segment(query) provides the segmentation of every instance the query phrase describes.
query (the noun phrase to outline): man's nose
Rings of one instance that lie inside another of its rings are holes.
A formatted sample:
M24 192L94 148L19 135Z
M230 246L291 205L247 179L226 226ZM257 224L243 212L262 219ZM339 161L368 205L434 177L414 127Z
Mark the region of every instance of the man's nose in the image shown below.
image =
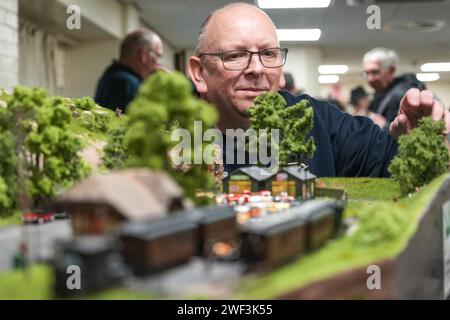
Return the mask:
M370 82L376 80L377 76L376 75L372 73L368 73L367 78L368 81Z
M263 72L264 68L259 57L259 54L255 53L253 53L250 58L250 62L248 68L245 70L247 74L248 73L260 74Z

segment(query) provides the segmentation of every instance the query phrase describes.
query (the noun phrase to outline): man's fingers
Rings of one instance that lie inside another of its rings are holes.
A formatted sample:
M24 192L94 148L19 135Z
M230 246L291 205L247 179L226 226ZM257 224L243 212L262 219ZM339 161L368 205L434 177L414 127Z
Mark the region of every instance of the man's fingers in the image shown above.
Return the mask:
M407 119L405 115L404 114L400 114L393 120L390 126L390 132L392 136L396 139L401 135L407 133Z
M420 101L421 105L432 106L433 106L434 97L433 93L429 90L425 90L421 92L420 93Z
M400 103L401 107L406 107L406 108L410 107L415 108L419 106L420 104L420 90L416 89L417 88L412 88L407 91Z
M401 133L403 134L407 132L407 117L405 115L401 115L398 118L398 122L400 130L401 128Z
M432 108L431 116L434 121L438 121L443 119L445 110L444 106L441 102L437 101L434 101L434 106L433 104ZM433 99L432 102L433 103Z
M450 112L447 110L445 110L444 113L445 129L444 133L447 137L448 134L450 134Z

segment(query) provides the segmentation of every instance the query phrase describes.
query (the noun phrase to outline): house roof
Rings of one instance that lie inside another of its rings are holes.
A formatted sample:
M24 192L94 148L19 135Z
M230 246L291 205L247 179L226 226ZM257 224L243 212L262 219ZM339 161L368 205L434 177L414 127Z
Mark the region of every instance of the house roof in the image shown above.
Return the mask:
M325 216L334 215L339 208L339 203L335 200L323 200L321 199L319 200L310 200L303 203L297 206L292 207L286 211L301 218L308 222L317 220Z
M85 255L96 255L100 253L113 251L117 249L116 245L113 240L107 237L103 236L85 236L83 237L79 237L75 239L65 240L58 240L54 243L60 250L62 249L66 252L74 252Z
M141 239L147 241L182 232L184 231L196 229L197 227L189 217L180 214L173 216L168 216L157 219L154 219L143 222L130 222L126 224L121 228L120 233L121 237L131 237Z
M234 208L227 206L207 206L205 207L199 207L191 209L186 211L180 212L180 215L184 215L188 217L196 224L206 224L228 219L235 218L236 214Z
M115 171L102 175L95 175L79 183L63 194L57 199L56 204L62 206L78 204L103 205L108 205L112 207L129 220L140 220L152 217L161 216L166 214L172 201L177 200L182 200L184 195L183 191L166 173L153 171L146 169L127 169L125 170Z
M282 214L278 214L270 215L261 219L251 220L249 222L239 225L240 232L249 233L263 235L271 235L290 230L303 225L306 225L306 220L302 217L292 212L286 212Z
M289 166L282 168L283 169L281 170L291 175L300 180L304 181L311 180L316 178L316 176L308 171L306 171L298 166L294 165L290 166Z
M251 166L249 167L245 167L239 168L233 172L230 176L234 175L235 174L242 173L246 174L255 180L259 181L263 181L268 179L275 175L271 173L263 168L255 166Z

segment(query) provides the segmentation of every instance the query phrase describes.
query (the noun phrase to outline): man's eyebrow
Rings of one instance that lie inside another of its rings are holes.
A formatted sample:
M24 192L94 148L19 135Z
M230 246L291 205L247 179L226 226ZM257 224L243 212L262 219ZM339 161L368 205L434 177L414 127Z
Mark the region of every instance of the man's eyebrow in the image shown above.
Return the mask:
M238 50L249 51L253 51L255 50L250 50L247 45L243 44L245 45L237 45L227 48L229 49L223 50L218 50L221 51L231 51ZM280 46L277 43L276 45L272 44L266 44L268 45L264 45L258 46L256 50L261 50L269 48L276 48Z

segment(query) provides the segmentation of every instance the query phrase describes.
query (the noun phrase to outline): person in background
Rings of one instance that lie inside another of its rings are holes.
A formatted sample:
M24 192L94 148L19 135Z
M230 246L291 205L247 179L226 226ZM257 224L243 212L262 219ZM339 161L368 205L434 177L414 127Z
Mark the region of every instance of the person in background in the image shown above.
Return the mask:
M386 119L382 116L370 111L370 99L368 95L364 89L360 86L359 86L351 91L351 95L350 102L354 109L351 115L358 116L363 116L368 117L376 124L383 129L386 125Z
M337 107L342 111L344 112L348 111L345 109L347 109L344 103L343 104L342 91L342 85L339 83L337 83L333 85L332 86L327 99L330 103Z
M298 91L295 85L295 81L293 76L291 73L287 72L285 72L284 75L286 84L285 85L282 89L290 92L291 94L296 95L298 94Z
M401 100L407 91L412 88L416 88L422 91L426 89L425 85L417 79L414 74L407 74L397 77L395 76L398 62L398 55L392 50L384 48L375 48L366 53L363 58L363 67L364 71L362 76L370 85L376 91L370 107L371 111L381 115L387 120L386 127L397 117Z
M123 41L120 48L120 56L119 60L114 60L112 64L108 67L99 80L95 96L95 102L101 106L108 108L114 111L119 109L124 113L129 103L134 99L141 84L149 75L158 70L164 70L159 61L163 56L163 45L159 36L153 31L146 29L140 29L127 35Z

